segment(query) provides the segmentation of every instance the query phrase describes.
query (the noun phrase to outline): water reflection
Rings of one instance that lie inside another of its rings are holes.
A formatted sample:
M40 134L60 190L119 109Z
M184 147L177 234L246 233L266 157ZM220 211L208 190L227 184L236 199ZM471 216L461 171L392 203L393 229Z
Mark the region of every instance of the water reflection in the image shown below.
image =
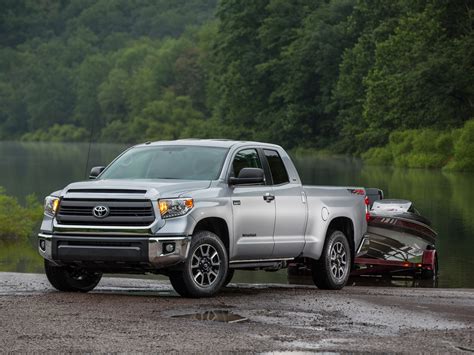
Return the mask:
M43 260L37 251L37 240L33 236L32 239L21 242L0 242L0 271L10 271L32 273L43 273Z
M245 321L249 320L248 319L239 315L233 313L229 311L223 310L210 310L205 312L171 316L174 318L186 318L195 320L206 321L212 321L230 323L235 323Z
M364 166L359 159L343 157L326 158L310 156L294 157L295 163L305 184L325 185L345 185L383 188L386 197L413 200L422 214L431 220L434 228L439 234L437 242L440 268L439 287L474 287L474 260L471 255L474 249L474 179L474 173L448 173L437 170L417 169L400 169ZM90 161L86 169L87 144L35 143L0 142L0 186L5 187L7 194L17 196L22 200L27 194L35 193L41 198L52 191L62 188L70 182L84 179L91 166L107 164L127 146L123 145L97 144L92 146ZM36 252L36 240L34 239L18 244L0 244L0 271L42 272L42 261ZM287 282L286 270L276 272L237 272L232 282L265 282L278 283Z
M91 167L109 162L119 153L127 147L125 145L105 144L92 144L89 163L86 162L89 147L87 143L49 143L27 142L0 142L0 185L6 189L7 194L23 198L27 195L33 193L40 198L56 190L61 189L67 184L71 182L85 179Z

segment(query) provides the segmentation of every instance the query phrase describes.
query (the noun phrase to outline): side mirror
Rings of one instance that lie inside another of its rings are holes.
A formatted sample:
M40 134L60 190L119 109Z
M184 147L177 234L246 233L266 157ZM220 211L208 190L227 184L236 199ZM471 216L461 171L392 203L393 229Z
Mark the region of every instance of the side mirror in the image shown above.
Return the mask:
M241 169L237 178L233 177L229 178L229 182L231 185L254 184L259 184L264 182L265 181L264 177L264 173L263 169L257 168L244 168L242 169Z
M96 178L105 168L104 166L101 166L97 167L93 167L90 172L89 179L96 179Z

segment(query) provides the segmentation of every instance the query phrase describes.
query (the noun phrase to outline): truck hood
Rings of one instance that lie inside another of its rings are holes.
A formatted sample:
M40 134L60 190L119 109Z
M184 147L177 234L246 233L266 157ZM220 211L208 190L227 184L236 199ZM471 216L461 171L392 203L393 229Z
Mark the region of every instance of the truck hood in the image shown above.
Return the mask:
M190 180L144 180L124 179L102 180L94 180L78 182L70 184L62 190L61 196L78 197L109 198L118 198L131 198L144 197L150 199L177 197L183 196L197 190L208 189L212 181L204 180L205 181Z

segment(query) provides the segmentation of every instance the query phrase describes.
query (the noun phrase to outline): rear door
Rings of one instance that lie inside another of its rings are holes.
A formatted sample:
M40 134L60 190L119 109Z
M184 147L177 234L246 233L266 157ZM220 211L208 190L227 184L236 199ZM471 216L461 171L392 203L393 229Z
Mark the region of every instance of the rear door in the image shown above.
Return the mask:
M233 260L248 260L268 258L271 257L273 249L273 237L275 218L275 204L272 199L264 198L268 195L272 195L272 186L266 184L242 185L236 185L232 187L232 195L231 195L233 215L233 226L235 242L234 255L230 257ZM237 177L241 169L246 167L263 168L261 159L256 148L244 148L235 154L232 165L230 175Z
M303 194L302 185L298 182L294 182L290 181L289 175L280 155L277 150L267 149L262 149L271 174L273 192L276 210L274 237L274 247L272 257L277 258L294 257L300 254L303 249L305 241L304 236L306 224L307 213L306 200Z

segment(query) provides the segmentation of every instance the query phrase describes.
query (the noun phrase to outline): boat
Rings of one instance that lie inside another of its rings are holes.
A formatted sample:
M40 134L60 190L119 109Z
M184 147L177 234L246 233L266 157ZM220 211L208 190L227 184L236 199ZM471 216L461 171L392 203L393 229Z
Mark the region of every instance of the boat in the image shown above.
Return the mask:
M398 199L381 199L373 202L369 212L367 233L356 256L358 257L369 258L416 263L422 262L423 253L427 250L431 250L435 248L437 234L431 227L431 222L420 214L411 201Z
M435 249L437 233L431 226L431 222L416 209L412 201L401 199L384 199L382 190L375 189L367 189L366 200L368 229L356 254L355 262L356 266L352 273L353 276L394 274L405 275L419 275L425 279L436 279L438 270L437 254Z

